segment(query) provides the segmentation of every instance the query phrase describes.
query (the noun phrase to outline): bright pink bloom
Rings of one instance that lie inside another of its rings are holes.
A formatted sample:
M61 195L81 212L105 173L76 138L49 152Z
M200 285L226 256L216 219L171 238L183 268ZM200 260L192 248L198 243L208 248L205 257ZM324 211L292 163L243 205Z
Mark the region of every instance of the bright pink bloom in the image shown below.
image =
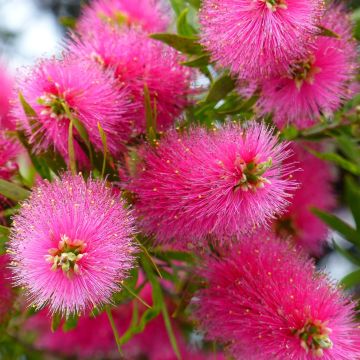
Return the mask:
M91 180L85 181L81 176L66 175L52 183L44 182L34 190L29 200L24 203L18 215L14 216L14 224L11 235L10 247L14 263L13 270L17 285L24 286L33 305L39 308L46 304L50 306L52 312L60 312L66 315L75 312L83 312L89 307L110 302L112 293L119 289L119 282L125 278L128 270L133 266L132 218L124 208L124 203L119 197L113 195L111 189L105 187L105 182Z
M156 121L158 131L164 131L172 124L189 103L188 96L194 91L189 89L195 73L190 68L180 65L181 61L186 60L178 52L158 41L153 40L146 35L132 30L120 35L118 31L103 26L97 33L82 40L75 38L69 50L78 57L86 57L92 59L104 67L113 69L119 83L127 86L130 90L132 100L134 104L134 112L132 112L133 125L135 132L143 132L145 128L144 86L148 87L153 108L156 106Z
M308 55L290 66L289 76L274 76L260 83L262 91L259 105L263 112L272 112L277 126L282 127L288 123L293 123L300 128L304 128L313 125L321 115L330 116L338 109L343 102L352 97L351 83L355 81L354 77L357 66L357 56L356 43L352 37L352 30L349 15L345 13L342 6L329 8L322 21L322 25L338 34L340 38L320 36L316 40L314 50Z
M9 259L7 255L0 255L0 324L7 319L14 297L10 280L12 275L8 269L9 263Z
M324 275L316 273L312 262L301 253L282 240L278 240L269 235L257 234L253 237L242 239L237 248L232 249L228 257L209 261L201 270L208 284L207 288L200 291L197 297L198 311L197 315L210 340L218 340L228 345L235 359L260 360L275 360L279 359L300 360L314 360L320 358L324 360L340 360L357 359L360 351L360 330L355 321L354 304L341 293Z
M165 7L162 0L139 0L135 1L123 0L95 0L90 5L85 7L82 15L79 20L78 27L79 32L83 34L92 33L95 35L99 26L105 24L124 30L128 27L140 29L147 32L164 32L168 26L170 21Z
M0 64L0 129L6 128L10 129L14 129L14 124L10 114L10 99L12 95L13 80L10 76L8 71L4 65Z
M136 212L145 231L156 236L156 241L160 243L171 243L176 246L185 247L189 241L196 243L210 235L223 239L249 230L253 227L265 225L278 214L283 212L288 204L289 193L296 185L289 175L293 169L292 165L281 165L290 154L285 143L279 144L276 136L263 125L252 124L246 129L236 126L229 126L210 132L200 128L193 129L187 134L180 135L174 131L169 133L155 150L150 149L145 153L143 169L133 181L129 188L136 194Z
M304 149L302 145L318 150L320 149L308 143L301 144L292 143L291 147L293 154L288 161L297 163L302 170L294 174L294 178L299 184L299 188L295 190L293 199L285 214L275 221L274 226L275 231L280 235L288 237L293 236L297 243L301 245L304 249L314 255L320 255L328 234L328 228L323 222L311 213L310 209L314 207L329 211L335 206L335 197L332 191L331 182L334 178L329 164L317 158Z
M104 150L98 127L99 122L107 136L107 140L110 152L114 155L118 154L123 148L130 135L130 120L127 113L132 109L128 96L128 91L117 84L109 73L105 73L97 66L89 61L81 60L68 56L61 60L52 59L48 60L43 60L23 79L19 79L19 88L25 99L35 111L37 115L30 124L19 101L14 111L19 124L28 134L30 141L38 152L54 147L63 156L68 159L68 151L69 117L66 107L71 111L72 116L81 122L88 132L90 140L99 151ZM80 136L74 126L74 143L77 159L84 159L84 154L79 142Z
M322 0L204 0L200 15L200 21L202 25L202 44L212 53L213 60L218 61L220 65L228 67L242 78L249 78L256 79L286 72L288 63L293 60L306 54L312 36L318 32L316 25L322 12L323 4Z

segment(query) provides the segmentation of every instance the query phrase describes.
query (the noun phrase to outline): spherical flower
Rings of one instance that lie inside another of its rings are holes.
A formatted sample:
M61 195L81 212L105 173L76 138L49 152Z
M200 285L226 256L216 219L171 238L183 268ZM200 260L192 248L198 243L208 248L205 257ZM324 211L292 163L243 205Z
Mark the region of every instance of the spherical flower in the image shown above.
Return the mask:
M13 81L8 71L4 65L0 64L0 129L8 128L10 129L14 129L14 124L10 114L10 99L12 95Z
M165 7L162 0L139 0L135 1L121 0L95 0L90 5L85 7L77 25L78 31L83 34L90 33L96 34L98 26L105 24L112 27L125 30L128 27L140 29L147 32L164 32L169 24L169 18Z
M25 99L36 112L36 116L29 120L18 100L14 112L21 128L25 129L36 151L40 152L54 147L63 157L68 158L68 146L69 126L71 118L76 119L84 126L88 133L90 140L99 151L103 150L103 145L98 127L99 123L106 134L109 151L114 155L118 154L123 148L130 134L130 121L128 113L132 108L128 95L128 91L113 80L112 75L103 71L90 61L76 59L70 56L66 56L61 60L52 59L40 61L34 69L23 78L19 79L18 87ZM80 144L80 135L74 125L74 145L77 159L83 159L85 155Z
M291 147L293 154L288 161L297 163L302 170L294 174L294 179L299 183L299 187L294 192L294 196L286 212L274 222L273 228L278 235L287 237L291 236L296 242L313 255L320 255L327 239L328 229L326 225L311 212L312 206L329 212L335 206L335 197L333 193L331 183L334 177L329 164L317 158L303 147L308 147L319 151L322 146L317 146L307 143L297 144L292 142Z
M201 37L203 45L209 50L212 55L213 60L219 62L220 65L228 67L242 78L256 79L285 72L290 61L306 54L312 37L318 32L317 23L322 12L323 0L204 0L200 15L200 20L202 27Z
M189 103L188 97L193 91L190 87L194 72L189 68L179 64L184 60L175 50L158 41L153 40L146 35L135 31L128 31L124 35L113 29L104 27L95 34L84 39L75 38L73 43L69 47L71 52L78 57L84 57L92 59L103 67L113 69L119 83L129 88L135 111L132 112L133 126L135 133L145 131L146 125L144 99L144 88L148 87L152 108L156 110L156 123L158 131L164 131L171 125Z
M11 278L11 274L8 268L9 264L9 259L7 255L0 255L0 324L6 320L9 314L9 310L11 307L14 298L14 294L12 290L10 279Z
M278 143L278 139L264 125L252 124L246 129L236 126L227 126L212 132L199 128L194 128L187 134L179 134L173 131L168 134L156 149L149 149L144 155L143 167L129 187L136 195L135 209L142 226L147 233L154 234L158 243L171 243L176 246L185 247L188 242L197 242L205 239L208 235L223 239L251 230L253 227L267 224L275 215L283 212L288 204L289 193L296 185L289 175L294 170L292 165L282 165L283 161L290 155L286 143Z
M253 237L242 239L226 258L208 261L201 271L207 282L207 287L197 294L197 316L209 339L218 340L228 345L235 359L260 360L274 360L278 359L301 360L321 359L328 360L338 360L357 359L359 354L360 331L355 321L354 305L323 275L315 272L315 268L310 260L283 241L263 234L257 234Z
M12 255L15 284L25 288L33 305L38 308L48 304L52 312L67 315L74 312L81 313L90 307L110 302L112 294L119 289L119 284L126 276L127 272L133 265L134 247L132 241L133 226L131 217L125 209L123 201L117 196L113 195L111 189L106 188L104 182L90 179L86 181L80 176L66 175L52 183L45 182L36 188L29 199L25 201L18 215L14 216L14 224L11 232L9 249Z
M355 71L357 67L357 56L356 43L353 39L350 18L344 11L342 6L334 7L329 8L322 20L322 25L336 33L340 38L321 36L317 37L313 51L299 60L291 63L288 76L275 76L260 82L261 94L259 106L262 111L274 114L274 120L278 126L282 127L288 123L292 123L301 128L305 128L314 124L321 115L330 116L339 108L342 103L353 95L351 83L355 81Z

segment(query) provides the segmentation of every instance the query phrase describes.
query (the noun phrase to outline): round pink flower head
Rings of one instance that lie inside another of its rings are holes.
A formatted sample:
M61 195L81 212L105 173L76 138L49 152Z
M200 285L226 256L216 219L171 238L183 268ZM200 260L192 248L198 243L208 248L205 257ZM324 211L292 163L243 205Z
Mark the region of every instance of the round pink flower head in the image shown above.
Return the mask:
M342 103L353 95L351 85L355 80L355 70L357 66L357 56L356 43L353 39L350 18L341 6L332 6L327 11L322 21L322 25L336 33L339 38L322 36L317 37L313 51L299 60L291 63L288 76L275 76L263 81L260 85L262 91L259 105L263 112L272 112L274 116L274 121L280 128L291 122L300 128L305 128L314 124L321 115L330 116L339 108Z
M306 54L312 36L318 32L316 25L323 8L323 0L204 0L200 15L200 20L202 27L202 43L211 53L214 61L218 61L220 65L228 67L242 78L249 78L256 79L285 72L290 61Z
M9 264L9 259L7 255L0 255L0 324L8 319L9 311L11 307L14 297L14 292L13 294L10 278L11 278L11 274L8 268Z
M0 129L5 128L14 129L14 124L10 114L10 100L12 95L13 81L8 71L5 66L0 63Z
M290 248L289 244L272 236L259 233L252 237L242 239L226 258L208 261L201 272L209 286L199 292L197 298L197 315L209 339L221 341L228 346L235 359L260 360L277 360L281 359L298 360L310 360L314 359L335 360L357 359L359 355L360 330L355 322L354 306L324 275L316 273L312 262L303 254L294 248Z
M52 183L46 182L36 188L29 199L23 204L19 214L15 216L10 238L10 251L14 265L15 284L24 287L28 291L31 302L37 309L47 304L52 311L66 315L76 312L82 313L90 307L110 302L113 292L118 291L118 283L126 277L127 272L133 265L133 257L134 247L132 241L133 230L131 217L124 208L124 203L119 197L113 195L111 189L106 188L104 182L92 180L84 181L82 176L66 175Z
M298 144L292 143L291 148L294 154L286 161L296 162L301 169L301 171L295 173L294 178L299 184L299 188L294 191L294 196L286 212L274 222L273 228L279 236L287 237L291 236L300 245L307 251L313 255L319 256L327 239L328 229L326 225L319 219L311 213L311 208L314 207L329 211L335 206L335 198L332 189L331 183L334 177L331 171L331 167L326 163L305 150L304 146L309 147L315 150L320 150L322 146L315 146L308 143Z
M90 33L96 34L98 27L105 24L114 28L126 30L128 27L140 29L146 32L164 32L169 24L170 20L167 14L167 10L162 0L139 0L135 1L123 0L95 0L90 5L85 7L77 25L78 31L83 34Z
M156 241L160 243L171 243L176 246L185 247L188 242L196 242L210 235L220 238L231 237L239 233L251 230L253 227L265 225L278 214L283 212L288 204L289 192L295 188L296 184L291 178L290 173L293 169L293 165L282 165L283 161L290 155L286 143L279 143L277 138L265 125L251 124L246 130L237 125L224 127L210 132L200 128L194 128L187 134L179 134L174 131L169 133L155 150L149 149L144 155L143 167L129 187L136 195L136 212L145 231L156 236Z
M41 152L53 147L65 158L68 159L68 147L69 125L71 118L76 119L84 126L88 133L90 140L98 150L102 151L103 145L98 127L99 123L106 134L110 153L117 155L128 139L130 131L130 120L127 115L132 106L129 101L127 90L119 87L110 74L104 72L97 66L89 61L78 59L68 56L61 60L51 59L42 61L28 74L23 79L19 79L18 88L26 100L36 112L36 116L30 122L18 100L14 112L20 126L25 129L36 151ZM84 153L79 143L80 136L74 126L74 147L78 159L84 159Z
M188 97L192 93L191 84L194 77L194 71L187 67L180 65L180 62L184 60L175 50L158 41L151 39L147 35L132 30L122 34L115 30L103 26L101 30L92 36L81 39L74 38L74 42L70 44L70 51L79 57L91 58L105 68L112 68L118 81L123 87L124 84L129 88L135 111L132 112L133 126L135 133L145 131L146 125L144 99L144 88L148 87L152 107L156 109L156 122L158 131L164 131L171 125L189 103Z

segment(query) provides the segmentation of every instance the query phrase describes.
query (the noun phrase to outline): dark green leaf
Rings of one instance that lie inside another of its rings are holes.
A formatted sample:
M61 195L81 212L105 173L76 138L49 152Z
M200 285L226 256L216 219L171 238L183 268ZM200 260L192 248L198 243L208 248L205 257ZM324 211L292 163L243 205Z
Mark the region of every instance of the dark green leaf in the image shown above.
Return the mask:
M320 32L318 35L321 36L337 38L339 39L340 37L340 35L336 33L332 30L324 27L320 25L316 26L319 28Z
M354 180L352 178L348 177L346 179L345 194L347 202L351 210L358 231L360 232L360 188L358 184L356 184Z
M29 196L30 192L27 190L17 185L7 181L0 179L0 194L1 194L7 198L16 201L20 201L24 200Z
M195 9L199 9L201 4L201 0L187 0L188 3L192 5Z
M331 214L318 209L313 208L311 211L325 223L331 228L336 231L342 235L350 242L356 245L360 246L360 234L355 231L352 227L339 218Z
M206 66L208 66L210 61L210 56L207 54L203 54L205 55L198 56L194 58L193 59L182 63L182 65L199 68Z
M65 332L67 332L71 330L75 329L78 323L79 317L78 315L74 314L75 315L70 315L69 318L66 319L62 327L62 330Z
M360 166L359 166L339 155L335 153L322 153L312 150L314 149L307 148L310 153L323 160L330 161L346 170L355 175L360 175Z
M214 82L205 101L209 103L210 102L217 102L221 100L230 92L235 88L236 83L237 82L228 75L223 75Z
M341 247L334 241L332 242L333 246L336 251L337 251L348 260L354 264L360 266L360 258L358 258L352 254L347 250Z
M163 42L179 51L183 53L189 54L198 55L202 54L203 50L201 46L198 42L198 38L167 33L157 33L149 36L152 38Z
M62 318L61 315L62 314L56 313L54 315L53 313L51 324L51 331L54 332L60 327Z
M155 108L153 111L151 100L150 93L148 88L146 84L144 86L144 100L145 110L146 122L147 136L150 143L150 144L154 144L157 138L156 131L156 112Z
M357 270L345 276L341 281L341 282L345 289L348 289L360 283L360 269Z
M174 11L177 16L179 16L182 11L182 10L184 7L184 1L182 0L170 0L170 2Z
M70 168L73 174L76 174L77 169L76 164L76 160L74 143L73 132L73 123L71 120L69 124L68 137L68 148L69 158Z

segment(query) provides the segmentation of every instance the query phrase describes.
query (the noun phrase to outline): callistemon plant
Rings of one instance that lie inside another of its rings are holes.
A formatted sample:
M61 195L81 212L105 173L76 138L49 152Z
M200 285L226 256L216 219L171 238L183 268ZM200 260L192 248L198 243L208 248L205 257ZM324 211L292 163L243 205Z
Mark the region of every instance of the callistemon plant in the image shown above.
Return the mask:
M358 44L360 37L360 2L353 0L91 0L68 4L80 19L61 18L61 23L71 26L54 56L42 58L11 75L1 68L0 81L0 359L163 360L360 360L360 325L358 312L360 295L360 114Z
M156 235L156 242L171 243L175 246L186 247L188 243L196 244L209 237L215 237L222 241L260 226L266 225L275 215L283 212L290 199L290 191L296 187L291 175L295 168L290 164L283 165L284 160L291 155L285 142L280 144L271 130L262 125L253 124L247 128L232 126L207 131L201 128L195 128L183 133L171 132L154 148L148 148L144 155L143 165L129 187L135 194L135 212L142 226L147 233Z
M9 252L12 258L12 266L15 284L25 287L31 301L37 308L48 304L52 312L58 312L67 315L78 312L83 312L91 307L111 302L111 297L132 267L135 248L133 244L133 221L131 215L125 210L122 200L100 181L84 180L81 175L74 176L66 175L50 184L46 182L36 187L28 201L23 204L19 213L14 219L14 226L10 237Z

